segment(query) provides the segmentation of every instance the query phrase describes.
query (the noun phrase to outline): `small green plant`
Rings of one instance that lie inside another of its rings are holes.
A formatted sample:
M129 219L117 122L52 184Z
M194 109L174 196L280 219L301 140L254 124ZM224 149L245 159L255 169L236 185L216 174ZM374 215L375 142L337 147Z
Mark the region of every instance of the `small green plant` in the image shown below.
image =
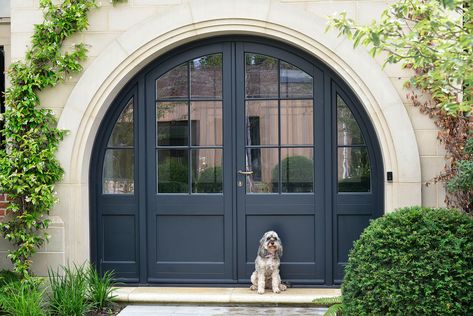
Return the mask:
M315 305L320 306L329 306L328 310L324 313L324 316L333 316L342 315L343 311L343 301L342 303L343 297L339 296L337 297L321 298L315 299L312 301Z
M410 207L397 210L371 222L354 246L345 269L345 278L342 286L343 302L343 310L349 315L473 315L473 293L471 289L473 282L473 219L465 213L454 209L436 209L417 207Z
M4 286L16 281L20 281L21 277L19 274L9 270L3 270L1 271L0 272L0 289Z
M101 278L94 266L90 265L87 270L88 282L89 287L88 294L88 298L94 309L100 311L104 311L108 309L112 306L114 297L113 292L114 280L113 282L114 275L114 271L106 271Z
M93 309L93 304L87 299L88 292L89 280L86 266L83 265L79 266L74 265L72 268L68 266L63 267L62 271L58 270L57 271L49 270L48 272L51 291L49 299L49 310L52 315L63 316L80 316L84 315Z
M12 279L8 279L12 281L0 288L0 314L15 316L39 316L46 315L44 308L43 293L40 289L38 282L22 282Z
M319 306L331 306L335 304L341 304L342 302L342 296L338 296L336 297L330 297L314 299L312 302L316 305Z
M324 316L335 316L342 315L344 310L344 308L343 304L339 303L341 304L335 304L330 306L326 312L325 311Z

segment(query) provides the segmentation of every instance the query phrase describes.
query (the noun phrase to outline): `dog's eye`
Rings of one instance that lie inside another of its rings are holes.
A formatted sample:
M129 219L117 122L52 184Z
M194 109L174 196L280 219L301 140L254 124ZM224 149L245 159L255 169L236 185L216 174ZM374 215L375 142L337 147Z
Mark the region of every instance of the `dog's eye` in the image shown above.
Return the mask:
M267 237L266 241L267 240L268 242L271 238L272 237Z

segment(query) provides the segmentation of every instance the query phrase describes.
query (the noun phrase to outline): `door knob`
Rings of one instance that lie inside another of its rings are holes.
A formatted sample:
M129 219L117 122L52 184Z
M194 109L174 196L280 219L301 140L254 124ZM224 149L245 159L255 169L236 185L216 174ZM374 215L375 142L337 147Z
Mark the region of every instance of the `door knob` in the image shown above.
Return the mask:
M253 171L246 171L238 170L238 172L239 174L248 176L253 174Z

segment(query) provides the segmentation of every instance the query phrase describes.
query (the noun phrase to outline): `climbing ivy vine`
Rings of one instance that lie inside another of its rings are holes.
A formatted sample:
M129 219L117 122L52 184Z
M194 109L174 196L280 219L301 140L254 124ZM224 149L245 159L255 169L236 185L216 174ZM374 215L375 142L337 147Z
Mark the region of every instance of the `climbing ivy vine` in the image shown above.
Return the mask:
M44 13L44 21L40 24L35 25L31 43L24 60L13 63L8 72L11 84L5 94L4 128L1 133L6 150L0 151L0 191L8 195L10 202L7 209L7 215L0 225L0 232L4 238L10 241L14 246L8 255L14 266L14 270L26 278L30 275L31 257L49 238L46 232L49 222L47 215L56 201L54 186L62 177L63 171L55 155L65 132L57 128L57 121L52 112L40 105L39 92L46 88L53 87L62 82L71 74L82 71L81 62L86 59L86 46L78 43L68 50L64 49L63 44L66 39L88 27L87 13L96 6L95 0L66 0L59 4L50 0L40 0L40 7Z

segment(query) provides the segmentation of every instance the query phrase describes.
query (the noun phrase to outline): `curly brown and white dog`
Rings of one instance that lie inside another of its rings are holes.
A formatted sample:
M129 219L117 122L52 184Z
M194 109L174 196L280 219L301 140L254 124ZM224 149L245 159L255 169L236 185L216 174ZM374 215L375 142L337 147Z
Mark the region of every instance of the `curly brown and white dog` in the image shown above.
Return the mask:
M277 233L273 231L267 231L260 240L260 244L255 262L255 270L251 276L251 290L257 290L257 294L262 294L265 292L265 288L272 289L274 293L279 293L288 289L285 285L281 283L281 279L279 273L280 258L283 252L283 247L280 239Z

